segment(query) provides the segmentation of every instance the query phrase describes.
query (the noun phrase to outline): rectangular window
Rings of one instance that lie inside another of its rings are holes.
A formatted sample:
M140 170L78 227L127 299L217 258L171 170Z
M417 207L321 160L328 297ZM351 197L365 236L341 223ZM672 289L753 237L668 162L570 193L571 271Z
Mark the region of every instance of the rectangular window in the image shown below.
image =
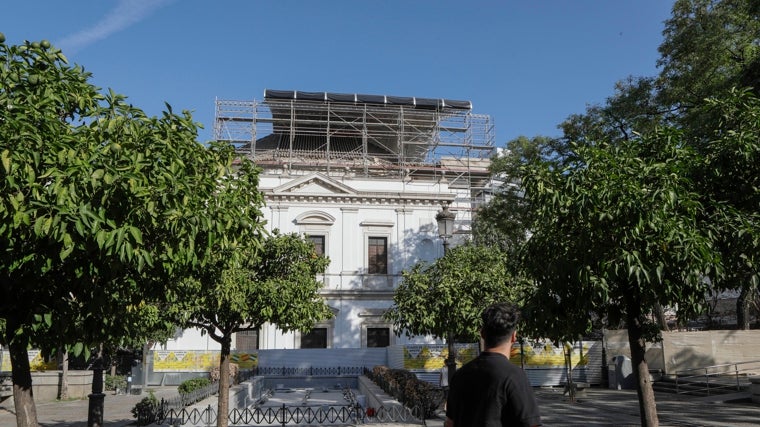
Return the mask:
M368 274L387 274L387 237L368 237Z
M258 329L254 330L240 331L235 334L236 344L236 349L239 351L246 351L255 350L259 349L259 344L258 339L259 333Z
M388 347L390 344L390 328L367 328L367 347Z
M324 256L325 254L325 235L307 235L308 238L314 245L317 255Z
M302 334L301 339L301 348L327 348L327 328L314 328L308 333Z

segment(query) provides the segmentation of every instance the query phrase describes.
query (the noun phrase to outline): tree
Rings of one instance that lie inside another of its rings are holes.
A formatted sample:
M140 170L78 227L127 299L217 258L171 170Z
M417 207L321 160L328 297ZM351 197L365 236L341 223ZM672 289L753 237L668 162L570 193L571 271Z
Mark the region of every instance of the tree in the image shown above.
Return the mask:
M281 235L276 230L271 236L263 239L259 247L248 245L242 240L235 253L230 252L217 254L215 263L206 268L198 277L193 302L186 325L201 328L213 339L221 344L220 373L217 426L226 427L229 401L229 371L231 340L233 333L259 329L265 322L273 323L283 330L309 330L316 321L332 317L332 313L319 294L322 284L317 278L317 274L323 274L329 261L324 257L317 255L311 242L295 234ZM257 217L252 217L252 231L261 232L262 222L256 222Z
M565 147L561 140L544 137L529 138L522 136L508 142L505 150L492 157L489 169L494 180L499 182L498 188L488 202L477 210L473 225L473 239L477 245L494 246L508 253L514 253L529 235L530 215L530 206L522 194L521 179L521 165L539 158L559 164L565 160Z
M449 250L444 257L437 259L433 264L418 263L402 273L402 280L395 292L393 305L384 315L385 319L393 323L395 335L409 337L421 335L431 335L437 339L447 339L450 359L455 358L454 340L473 342L479 340L480 316L483 309L493 302L507 301L519 302L524 294L527 283L509 272L505 253L496 248L467 243ZM453 376L453 369L448 374Z
M656 338L658 328L649 321L647 314L658 302L678 307L682 317L701 311L709 284L706 278L715 277L714 266L720 266L708 234L696 220L704 216L701 200L690 177L700 158L682 142L679 132L663 129L633 140L572 146L578 162L561 170L552 169L541 161L528 165L525 174L525 195L530 201L535 217L531 236L524 249L524 265L538 286L527 304L535 308L528 315L529 328L533 333L564 341L588 332L599 318L613 323L623 318L627 325L632 359L637 379L642 425L656 426L658 422L648 368L644 355L646 340Z
M234 150L216 143L206 147L196 142L197 126L187 112L177 116L170 109L160 117L149 117L113 92L102 94L89 81L91 75L78 66L69 66L63 54L45 41L11 46L0 40L0 146L0 318L6 322L1 342L9 347L18 425L37 425L26 349L31 345L50 351L62 347L77 354L136 335L133 310L146 304L162 308L173 303L186 281L182 280L200 266L213 247L226 245L225 226L202 209L216 192L218 179L233 173Z
M757 291L760 275L760 100L749 90L731 90L725 97L707 99L706 108L711 110L710 114L719 118L712 136L703 147L704 163L698 176L710 202L709 221L723 258L724 273L717 284L722 289L742 289L737 304L737 325L743 329L750 329L749 305Z
M730 130L736 120L726 120L726 112L708 98L727 99L735 98L735 89L747 89L760 96L760 5L754 0L680 0L674 3L672 17L665 22L664 41L659 47L661 72L657 79L659 90L656 101L675 112L672 120L687 134L687 140L708 158L713 159L714 138L726 140L727 133L718 137L717 129ZM737 323L740 328L749 329L750 302L756 293L756 281L752 276L752 269L742 268L745 263L743 250L735 251L737 239L734 231L742 228L747 219L740 220L735 214L723 214L733 200L741 200L748 188L726 183L726 178L741 167L748 166L747 172L754 169L744 161L734 164L724 162L716 166L725 170L714 174L709 167L700 172L703 180L715 184L706 189L709 193L704 196L718 203L710 217L716 221L714 228L722 230L715 235L723 240L717 243L728 261L727 276L722 279L722 288L740 289L741 294L737 302ZM735 212L757 211L757 205L734 206ZM723 180L714 179L716 175L724 176ZM742 132L749 130L745 122ZM738 111L735 104L733 110Z
M702 125L707 124L707 134L714 120L706 120L705 111L700 109L706 98L728 93L732 88L754 86L757 95L760 91L760 85L756 85L760 55L760 8L755 0L679 0L674 3L671 18L665 22L664 39L659 48L661 56L657 63L661 70L658 80L659 92L657 97L660 104L673 107L681 123L696 130L703 129Z

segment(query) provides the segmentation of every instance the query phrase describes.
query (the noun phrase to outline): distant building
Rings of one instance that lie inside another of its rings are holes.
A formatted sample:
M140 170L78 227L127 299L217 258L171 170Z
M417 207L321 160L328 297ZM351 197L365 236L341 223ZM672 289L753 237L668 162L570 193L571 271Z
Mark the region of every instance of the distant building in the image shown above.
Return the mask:
M332 319L321 321L308 333L284 333L273 325L267 325L258 331L237 334L232 344L239 351L262 349L384 347L396 344L434 342L429 337L410 339L394 336L391 324L384 321L381 316L391 305L394 290L401 280L401 272L419 261L433 261L444 253L434 217L446 203L456 215L454 245L469 235L473 209L486 200L490 190L489 159L494 152L493 122L489 116L473 113L470 101L318 92L266 90L263 101L217 100L214 139L231 142L240 154L250 157L262 170L259 187L267 199L264 213L268 228L305 234L331 261L322 279L325 285L322 294L335 315ZM164 348L219 348L204 337L186 330L184 336L170 341Z

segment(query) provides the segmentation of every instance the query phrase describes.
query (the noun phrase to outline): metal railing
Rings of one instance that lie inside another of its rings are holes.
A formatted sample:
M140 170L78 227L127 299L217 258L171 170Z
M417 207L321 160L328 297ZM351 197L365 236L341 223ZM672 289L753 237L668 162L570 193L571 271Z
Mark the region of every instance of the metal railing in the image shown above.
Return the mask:
M360 405L354 392L348 388L343 390L343 397L346 402L342 404L296 405L262 406L258 403L246 408L231 409L228 415L229 425L249 426L304 425L344 425L369 424L387 422L400 422L425 424L421 409L414 409L396 406L392 407L364 408ZM214 425L217 421L218 412L211 404L204 408L194 407L171 408L160 406L152 421L156 424L161 425L183 426Z
M372 407L363 407L353 390L347 387L342 389L343 402L332 402L328 404L308 404L308 394L300 404L296 403L279 406L264 406L275 391L271 389L258 389L259 398L250 407L231 409L228 414L229 425L263 426L292 425L345 425L368 424L388 422L401 422L425 425L426 407L410 407L399 405ZM179 394L175 397L163 398L152 405L144 405L135 415L138 425L153 424L179 426L199 426L216 424L218 413L215 405L198 406L193 404L218 393L218 382L186 394ZM241 372L241 377L268 376L358 376L365 373L366 367L311 367L307 368L285 367L267 367Z
M689 394L708 395L719 393L724 393L728 390L740 392L750 386L749 377L760 374L760 360L756 361L751 361L727 364L722 364L684 370L676 372L675 376L676 388L676 393L681 394Z
M365 367L361 366L351 366L347 367L258 367L250 372L256 376L342 376L358 376L363 374Z
M284 404L278 407L252 407L230 410L228 417L229 425L280 425L295 424L299 425L312 424L316 425L343 424L354 424L363 421L363 410L359 407L348 405L288 406ZM205 408L184 408L177 410L170 410L157 419L156 423L162 425L180 426L185 425L213 425L217 423L217 410L210 405Z
M235 426L280 425L290 425L294 423L298 425L347 425L398 422L425 425L415 410L404 407L385 407L373 408L369 411L359 406L348 405L290 406L284 405L277 407L253 407L230 410L228 418L229 425ZM184 408L177 410L171 410L155 420L155 424L178 426L216 425L217 419L217 410L210 405L204 408Z

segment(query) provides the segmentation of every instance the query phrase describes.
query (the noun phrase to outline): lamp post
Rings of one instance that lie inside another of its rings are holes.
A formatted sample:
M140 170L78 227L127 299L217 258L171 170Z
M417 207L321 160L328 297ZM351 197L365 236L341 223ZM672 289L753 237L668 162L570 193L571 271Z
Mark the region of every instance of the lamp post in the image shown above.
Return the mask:
M442 209L436 215L439 236L442 238L444 251L444 257L447 252L449 247L448 239L453 236L454 226L454 222L456 214L450 211L448 207L448 203L444 202L442 205Z
M438 233L442 240L444 251L444 258L449 250L449 240L452 236L454 231L454 222L457 215L448 209L448 203L444 202L442 205L442 210L436 214L436 219L438 227ZM456 368L456 351L454 345L452 332L449 330L447 334L448 356L445 363L446 363L449 383L450 385Z

